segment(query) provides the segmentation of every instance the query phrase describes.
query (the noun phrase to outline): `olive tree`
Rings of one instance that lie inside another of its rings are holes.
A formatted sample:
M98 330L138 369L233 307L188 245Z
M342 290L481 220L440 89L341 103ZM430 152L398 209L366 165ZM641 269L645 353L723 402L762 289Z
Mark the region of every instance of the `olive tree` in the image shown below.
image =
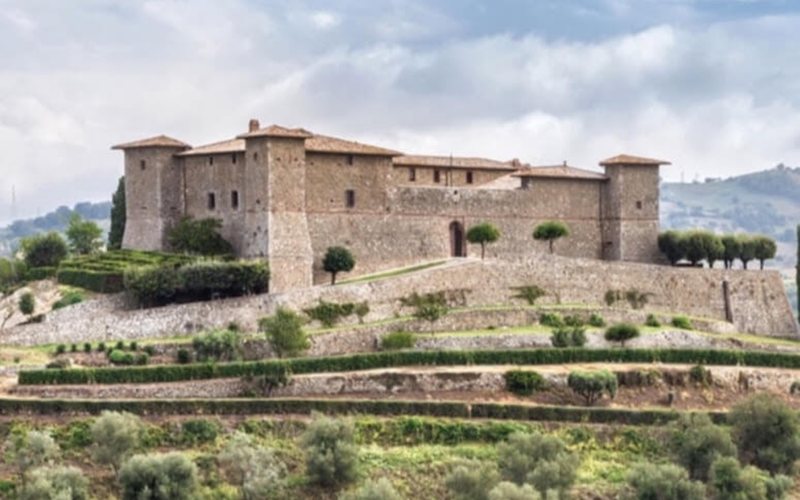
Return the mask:
M351 272L355 265L355 260L352 254L347 248L338 246L328 248L323 259L323 269L327 272L331 274L331 285L335 285L337 274L341 272Z
M305 451L307 475L312 483L325 487L334 487L352 482L356 478L358 453L354 437L354 426L351 420L330 418L316 413L302 437L302 445Z
M19 434L15 433L9 436L4 446L4 454L9 464L14 464L20 476L24 482L27 470L45 465L50 464L60 456L60 449L49 433L34 430Z
M74 254L82 255L97 252L102 246L102 237L103 231L95 222L81 218L77 213L73 213L70 219L66 232L67 239L69 243L70 249Z
M509 436L507 441L498 445L498 464L503 477L519 485L529 484L545 498L551 490L563 497L575 481L580 460L577 454L569 451L564 442L554 436L535 432L531 433L515 432Z
M100 416L95 419L90 429L93 443L92 456L97 463L106 463L116 472L124 461L139 447L143 431L143 426L138 416L125 412L103 411Z
M277 458L272 450L256 444L251 436L242 432L236 432L216 458L221 470L229 482L238 488L243 500L257 500L279 496L285 485L286 468Z
M397 492L391 483L387 478L380 478L376 480L370 480L355 490L344 494L340 496L340 500L402 500L402 496Z
M46 466L34 469L29 473L29 477L19 492L18 500L89 500L89 482L80 469L69 466Z
M706 498L704 485L700 482L690 480L686 470L674 464L665 464L659 465L647 463L635 467L628 476L629 498L637 500L702 500Z
M540 224L536 227L533 233L534 240L547 241L549 246L549 250L551 254L554 252L554 243L557 239L568 236L570 233L568 226L560 221L548 221Z
M263 318L259 322L259 329L266 334L267 339L271 347L278 357L291 356L296 356L311 346L307 335L303 328L303 322L300 316L291 310L280 307L276 311L275 315Z
M619 342L624 349L625 346L625 342L632 339L640 336L640 331L638 327L634 325L625 323L621 323L608 327L605 332L604 337L607 341L614 342Z
M196 498L195 494L198 484L197 466L184 454L179 452L161 454L136 455L127 460L120 469L118 476L122 491L121 500L190 500Z
M500 474L495 464L475 461L466 461L455 466L446 477L445 484L453 496L454 500L487 500L489 493L500 480Z
M741 240L734 235L724 235L721 239L723 246L723 259L725 268L732 268L734 262L739 256L741 252Z
M766 393L760 393L733 407L728 417L731 424L734 441L738 448L740 457L742 461L774 473L784 473L790 471L795 461L800 458L800 421L797 414L781 400L774 396Z
M661 251L673 266L685 257L684 253L683 236L679 231L670 230L659 234L657 242L659 250Z
M616 376L608 370L590 371L589 372L579 371L574 371L569 374L567 382L570 389L577 394L583 397L586 405L591 406L599 400L604 394L608 394L610 398L614 398L616 395L618 384Z
M487 500L541 500L544 498L528 484L522 485L518 485L511 482L505 481L496 485L487 495Z
M752 237L745 235L738 236L739 250L738 258L742 262L744 270L748 268L748 262L756 258L756 244Z
M737 451L729 432L725 429L714 424L706 413L690 413L683 415L676 421L671 424L668 441L670 450L677 463L685 467L692 479L703 481L707 480L712 463L718 458L735 456Z
M487 243L492 243L498 240L500 236L500 232L497 227L487 222L484 222L471 227L467 232L466 237L467 241L474 244L480 244L481 248L481 259L484 259L485 253L485 247Z

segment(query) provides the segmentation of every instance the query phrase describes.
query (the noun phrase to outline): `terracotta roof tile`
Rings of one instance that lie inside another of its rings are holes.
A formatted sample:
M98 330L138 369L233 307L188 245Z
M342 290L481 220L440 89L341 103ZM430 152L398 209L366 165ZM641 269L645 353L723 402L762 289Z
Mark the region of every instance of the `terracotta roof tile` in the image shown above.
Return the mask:
M163 135L158 136L131 142L115 145L110 149L121 150L140 148L157 147L180 148L190 148L190 145L176 139Z
M671 165L671 163L667 161L624 154L621 154L604 160L599 163L601 166L618 165L650 165L654 166L667 165Z
M255 137L274 137L297 138L307 138L313 135L311 132L301 128L287 128L275 124L250 132L245 133L237 136L237 138L241 139Z
M332 153L342 153L385 156L394 156L403 155L400 152L375 146L328 136L320 135L314 135L306 139L306 150L311 152Z
M201 146L179 153L178 156L191 156L243 152L245 151L245 139L231 139L228 140Z
M393 158L393 164L399 166L412 166L429 167L485 169L513 171L517 169L512 164L484 158L466 157L435 156L415 155L404 155Z
M555 178L570 179L593 180L606 180L607 178L604 174L574 167L564 164L563 165L549 166L527 167L516 171L513 176L517 177L536 178Z

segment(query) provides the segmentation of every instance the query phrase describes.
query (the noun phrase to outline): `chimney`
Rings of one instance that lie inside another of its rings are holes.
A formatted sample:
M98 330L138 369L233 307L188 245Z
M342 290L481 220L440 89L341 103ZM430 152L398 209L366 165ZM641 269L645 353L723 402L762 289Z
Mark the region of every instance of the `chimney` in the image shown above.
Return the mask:
M253 132L259 129L260 129L260 125L259 120L255 119L251 119L249 122L248 129L249 132Z

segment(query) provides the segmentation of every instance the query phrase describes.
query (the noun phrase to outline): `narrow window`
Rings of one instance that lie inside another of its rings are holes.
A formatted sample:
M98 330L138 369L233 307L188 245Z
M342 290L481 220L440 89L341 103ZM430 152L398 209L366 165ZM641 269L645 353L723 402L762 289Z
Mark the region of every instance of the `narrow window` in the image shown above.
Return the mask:
M237 157L235 153L234 152L231 156L232 162L234 164L236 164L237 160Z
M441 180L440 175L440 171L437 169L435 169L433 174L433 178L435 183L440 183Z
M256 152L253 153L253 158L254 160L258 160L258 153Z
M345 193L346 203L346 207L349 208L353 208L355 205L355 191L353 190L346 190Z
M415 168L411 167L410 169L409 167L409 181L416 181L416 172Z
M466 183L469 184L473 184L473 172L471 171L467 171L466 174Z
M354 163L354 155L350 154L349 154L347 155L346 156L346 164L352 166Z
M214 161L214 160L213 156L209 156L208 159L208 161L209 165L213 165Z
M235 190L231 192L231 205L232 209L237 210L239 207L239 194L237 190Z
M208 193L207 200L208 209L210 210L214 210L216 208L216 204L215 193Z
M636 208L638 209L642 209L642 201L637 201L636 204Z
M141 170L145 170L146 168L146 162L145 160L141 160L140 163L140 168Z

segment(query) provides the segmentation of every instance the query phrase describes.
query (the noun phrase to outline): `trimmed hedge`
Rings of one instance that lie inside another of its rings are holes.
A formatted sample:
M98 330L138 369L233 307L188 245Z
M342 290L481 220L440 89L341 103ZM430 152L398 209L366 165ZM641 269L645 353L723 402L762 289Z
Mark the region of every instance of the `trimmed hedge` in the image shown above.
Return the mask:
M58 384L85 384L148 383L255 376L273 373L277 368L288 369L294 374L354 371L402 366L429 365L453 366L464 365L503 365L507 364L530 365L605 362L636 363L662 363L794 368L800 369L800 355L772 352L718 350L658 349L594 349L567 348L563 349L532 349L453 351L394 351L342 356L212 364L159 365L149 367L72 369L66 370L37 370L21 371L18 376L20 385Z
M142 415L200 415L309 414L314 411L329 414L363 414L393 416L398 415L417 415L441 417L507 420L549 421L592 423L613 423L631 425L660 425L677 419L681 412L666 410L641 410L519 405L513 404L434 401L397 401L302 399L184 399L107 400L53 399L42 400L19 398L0 398L0 415L27 414L98 414L103 411L125 411ZM726 412L708 412L714 423L723 423L726 419Z
M116 250L91 255L79 256L63 260L56 274L59 283L83 288L99 293L117 293L124 290L123 276L126 269L147 266L168 266L177 267L194 261L197 258L184 255L130 250Z
M28 269L25 273L25 279L29 281L34 281L48 279L56 276L56 267L42 266L44 267L36 267Z

